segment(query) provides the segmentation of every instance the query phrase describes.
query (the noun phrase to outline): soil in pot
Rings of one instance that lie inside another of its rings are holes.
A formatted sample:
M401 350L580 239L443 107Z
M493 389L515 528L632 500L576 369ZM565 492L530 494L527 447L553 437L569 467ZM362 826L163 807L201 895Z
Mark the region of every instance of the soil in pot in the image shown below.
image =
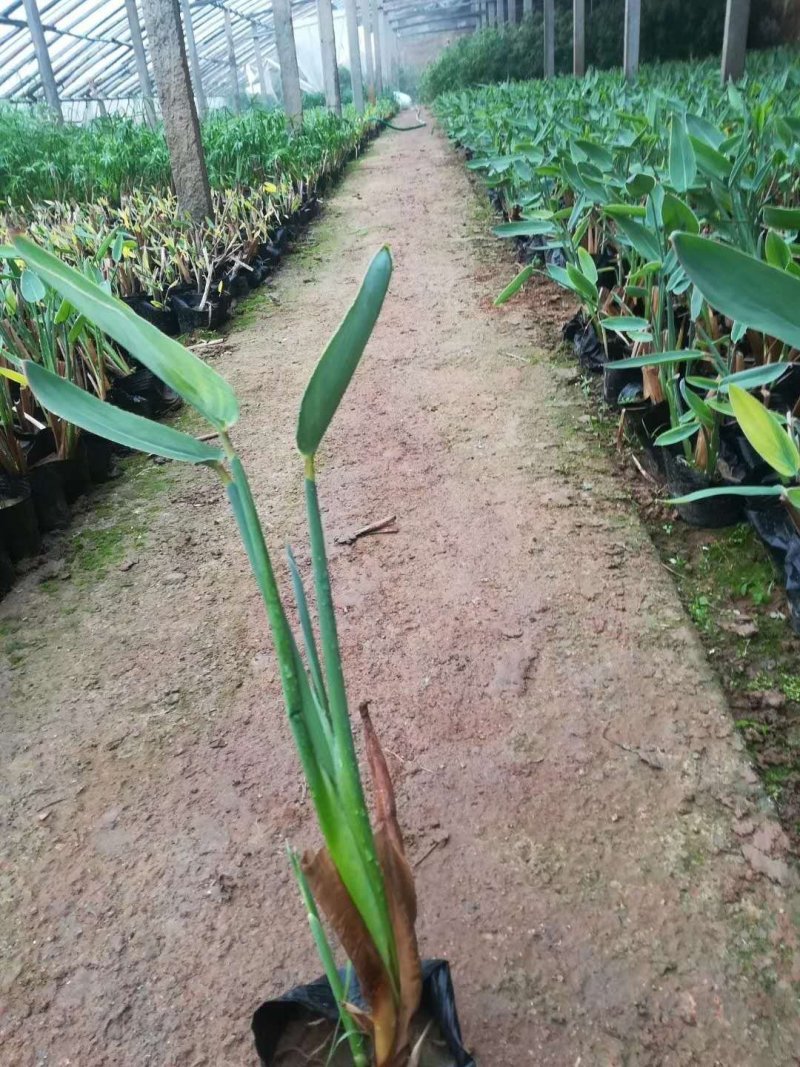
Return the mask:
M733 525L743 520L742 498L732 495L716 497L687 504L676 505L678 513L687 524L695 527L715 529ZM668 489L671 496L678 497L700 490L712 487L713 483L704 473L690 466L682 455L678 455L665 447L664 451L664 463Z
M346 1043L337 1046L331 1055L333 1046L341 1035L338 1025L338 1009L327 979L322 978L308 985L297 987L278 999L265 1002L254 1014L252 1025L256 1048L262 1067L353 1067ZM476 1067L473 1057L463 1048L449 966L445 960L425 960L423 964L423 988L420 1009L412 1023L413 1042L422 1039L419 1067ZM364 1006L354 977L346 998L357 1006Z
M23 479L10 477L0 472L0 543L12 562L38 554L41 548L41 538L29 483Z
M45 533L66 527L70 520L70 513L65 494L62 473L57 462L54 458L29 467L28 478L31 488L33 502L40 530Z

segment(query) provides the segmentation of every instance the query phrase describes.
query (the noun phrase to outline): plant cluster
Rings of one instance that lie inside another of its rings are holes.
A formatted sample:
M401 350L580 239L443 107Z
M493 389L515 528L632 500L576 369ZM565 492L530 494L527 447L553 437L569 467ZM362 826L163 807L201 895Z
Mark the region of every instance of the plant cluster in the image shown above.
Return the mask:
M527 264L497 300L506 301L540 268L580 300L581 314L569 327L580 356L587 353L615 387L608 399L652 427L654 410L664 412L655 440L674 494L684 506L712 496L781 497L796 519L800 505L799 473L800 353L800 71L787 52L758 56L745 83L720 87L716 65L650 67L634 85L617 73L493 87L440 97L437 109L451 137L468 151L470 168L481 171L506 220L493 231L500 237L517 240Z
M431 101L441 94L468 87L500 82L524 80L543 77L543 18L540 5L536 5L535 12L520 23L486 28L475 34L462 37L442 52L423 74L421 87L423 99ZM643 0L641 16L641 59L648 63L696 59L719 53L722 45L726 0L707 0L702 5L693 0ZM586 59L590 66L602 70L621 65L623 57L623 32L625 0L593 0L586 8ZM797 18L783 0L762 0L751 9L749 44L751 48L775 47L784 41L797 39ZM572 71L572 0L555 0L555 50L556 72L565 73Z

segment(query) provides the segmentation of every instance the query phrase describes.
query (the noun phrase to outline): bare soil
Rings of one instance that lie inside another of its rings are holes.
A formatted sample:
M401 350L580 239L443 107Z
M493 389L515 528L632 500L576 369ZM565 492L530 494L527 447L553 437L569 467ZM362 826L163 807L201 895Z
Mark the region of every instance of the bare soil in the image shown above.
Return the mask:
M273 302L260 296L218 363L243 398L237 440L250 469L275 553L289 540L308 567L292 424L305 379L378 244L390 242L397 265L383 317L326 445L320 477L351 700L368 699L392 765L419 887L422 951L451 960L463 1029L482 1067L513 1065L785 1065L798 1063L798 893L785 838L734 729L727 705L674 587L608 457L571 430L575 373L549 361L566 306L548 286L533 287L536 298L495 311L490 302L514 269L487 237L485 214L456 156L436 132L386 133L332 196L312 239L279 273ZM0 605L2 641L2 1063L12 1065L252 1065L249 1018L261 1000L320 972L283 848L315 841L311 813L286 724L261 608L220 489L206 472L136 460L123 479L101 491L72 529ZM396 513L398 531L335 546L334 538Z

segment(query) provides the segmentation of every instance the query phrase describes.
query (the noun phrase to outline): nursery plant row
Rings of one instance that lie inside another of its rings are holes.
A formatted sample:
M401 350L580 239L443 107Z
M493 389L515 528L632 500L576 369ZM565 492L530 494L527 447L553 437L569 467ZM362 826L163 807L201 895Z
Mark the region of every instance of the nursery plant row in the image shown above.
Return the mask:
M108 478L112 462L111 444L40 408L18 371L22 361L30 360L116 406L153 419L180 404L180 397L122 346L84 317L17 256L9 241L20 230L114 295L167 336L221 326L235 301L263 282L279 262L294 233L317 213L319 194L380 129L380 118L392 114L392 102L380 101L362 117L349 110L341 120L324 111L308 113L301 130L291 133L282 113L253 109L240 116L212 116L205 128L210 168L216 179L231 177L231 184L213 189L214 217L198 227L180 210L168 183L168 171L157 171L148 156L121 152L110 162L121 143L163 141L163 135L124 120L103 120L87 128L57 128L46 119L20 118L44 152L52 140L56 162L63 145L77 137L90 158L95 136L99 171L113 173L116 194L87 203L67 199L11 204L0 217L0 594L11 586L16 562L39 551L40 535L68 524L70 504L91 484ZM9 174L0 167L0 178L9 189Z
M498 305L512 298L535 273L545 274L574 295L581 307L563 330L584 370L603 374L605 402L619 409L623 430L643 444L653 471L661 476L683 520L695 526L720 527L749 519L784 569L793 625L800 632L800 115L800 66L794 53L780 52L751 55L745 81L721 87L716 64L650 66L632 83L616 73L493 86L441 96L435 106L449 136L464 150L469 168L481 172L502 220L493 230L498 237L516 242L522 269L497 298Z

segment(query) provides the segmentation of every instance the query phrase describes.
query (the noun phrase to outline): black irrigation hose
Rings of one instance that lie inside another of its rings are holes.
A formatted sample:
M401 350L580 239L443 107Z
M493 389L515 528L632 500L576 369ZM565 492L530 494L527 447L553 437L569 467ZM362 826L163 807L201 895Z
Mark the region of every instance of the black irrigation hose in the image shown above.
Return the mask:
M402 127L396 126L387 120L380 119L378 120L383 126L399 132L406 132L426 127L428 124L420 119L420 113L418 109L416 113L418 122L414 125L406 127Z

